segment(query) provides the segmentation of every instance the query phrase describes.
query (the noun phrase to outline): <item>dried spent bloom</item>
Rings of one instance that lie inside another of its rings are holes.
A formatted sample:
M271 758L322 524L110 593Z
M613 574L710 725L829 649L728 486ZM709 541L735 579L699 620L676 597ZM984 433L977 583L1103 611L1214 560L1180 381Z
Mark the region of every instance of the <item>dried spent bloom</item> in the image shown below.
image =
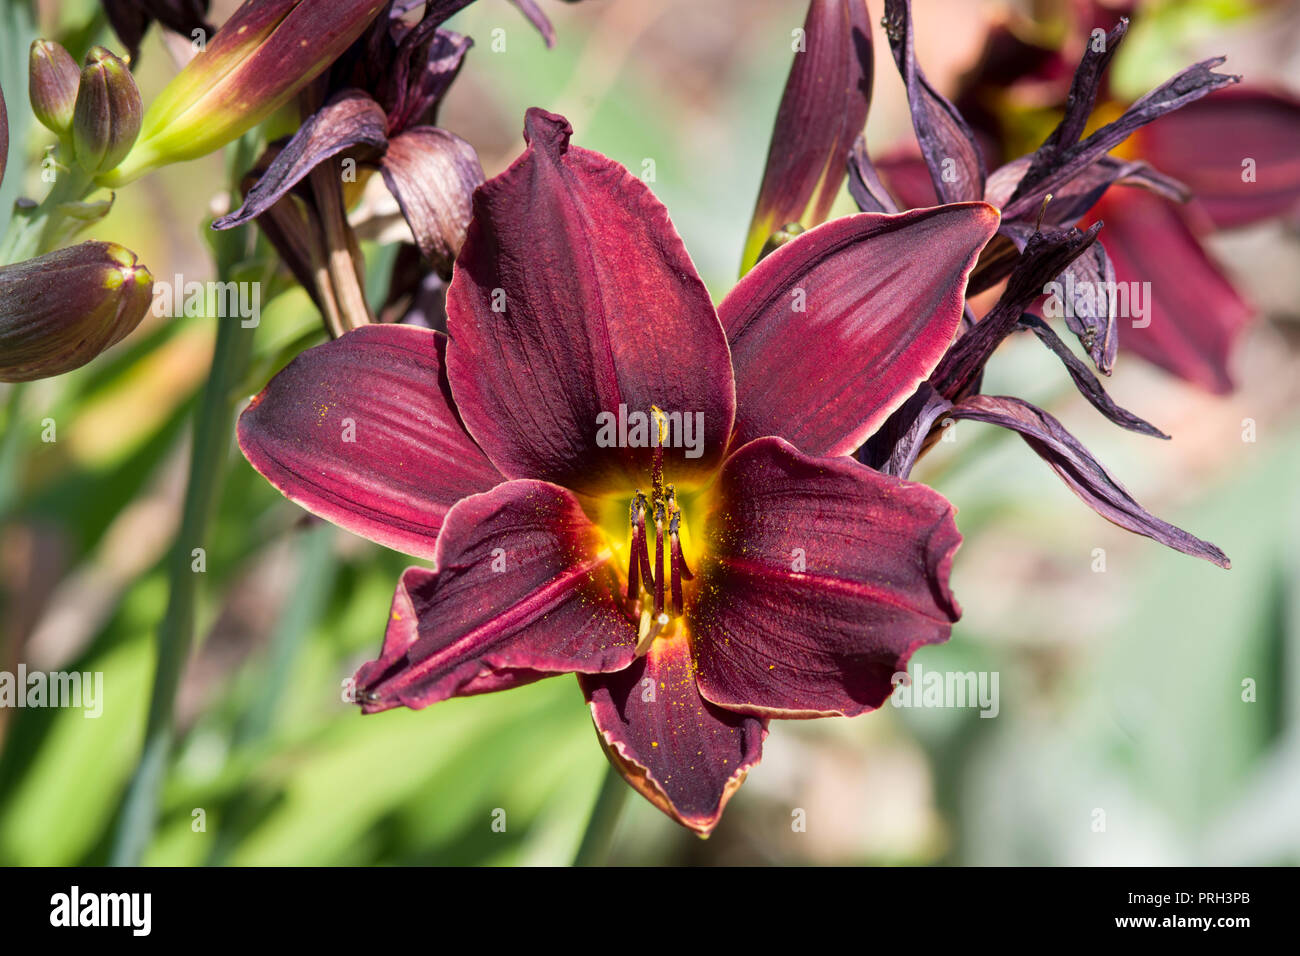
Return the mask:
M81 367L131 332L147 314L152 300L152 276L131 251L112 243L90 241L0 268L0 381L17 382L51 377Z
M1235 84L1238 78L1211 72L1219 59L1194 65L1133 104L1117 99L1110 90L1107 68L1128 33L1128 22L1108 7L1086 2L1068 5L1074 29L1065 49L1037 45L1002 23L993 25L978 63L962 81L955 98L984 157L1000 168L990 178L984 199L1004 206L1004 236L971 278L974 292L1005 278L1017 247L1032 233L1046 193L1053 194L1042 219L1047 225L1106 223L1099 243L1062 278L1061 288L1077 290L1063 317L1102 371L1110 372L1117 348L1125 349L1189 382L1219 394L1232 390L1229 357L1253 310L1201 243L1212 231L1257 222L1300 210L1300 99L1281 91ZM879 162L880 173L907 206L928 206L936 200L926 161L897 153ZM1071 173L1069 183L1034 181L1029 166L1047 169L1086 144L1105 147L1110 152ZM1093 288L1149 289L1140 321L1126 324ZM1068 138L1095 127L1095 132L1072 148Z
M933 373L857 454L860 460L887 473L906 478L917 458L936 442L941 421L971 418L1015 430L1086 504L1115 524L1226 568L1230 564L1221 549L1149 514L1054 417L1019 398L980 396L984 368L999 344L1016 331L1031 330L1062 362L1075 385L1096 409L1120 427L1155 437L1168 438L1160 429L1115 404L1089 369L1031 308L1053 281L1062 280L1065 287L1108 288L1115 276L1097 239L1103 225L1095 223L1085 231L1060 224L1078 219L1112 183L1130 179L1157 191L1174 187L1146 164L1119 161L1108 153L1135 129L1236 79L1212 72L1220 59L1194 65L1138 101L1118 118L1083 137L1101 74L1128 25L1122 20L1100 44L1088 47L1071 83L1070 108L1044 143L1031 155L1009 163L987 176L977 139L957 109L928 84L913 57L911 9L906 0L887 0L884 26L909 95L913 120L933 191L945 203L980 195L1003 210L998 239L984 250L969 285L976 290L1007 278L1007 287L995 307L978 322L968 306L964 330ZM1093 296L1088 306L1073 310L1069 324L1099 369L1108 372L1115 353L1115 301ZM850 160L850 190L861 208L889 212L899 208L858 140Z
M622 165L570 143L572 129L562 117L532 108L526 116L526 152L475 193L474 217L448 292L448 335L409 326L370 325L304 353L277 375L241 416L237 436L246 457L274 486L312 512L387 546L434 561L406 571L396 591L380 656L356 674L356 698L366 713L508 688L560 673L576 672L607 755L632 786L681 824L706 835L760 753L769 719L861 714L879 706L915 648L946 639L959 610L947 583L959 539L950 505L933 490L881 474L847 457L932 373L960 322L966 277L999 221L991 206L969 202L894 216L859 214L810 229L764 258L715 309L663 207Z
M400 6L391 6L333 67L325 80L321 106L305 119L299 131L278 149L247 191L243 207L215 221L214 228L230 229L263 215L302 183L320 164L345 156L380 171L389 190L397 200L422 255L442 275L448 278L470 218L470 197L484 176L474 149L457 136L434 125L439 102L454 79L472 42L467 38L438 27L448 14L432 5L415 25L403 21ZM296 256L293 247L280 249L287 261Z

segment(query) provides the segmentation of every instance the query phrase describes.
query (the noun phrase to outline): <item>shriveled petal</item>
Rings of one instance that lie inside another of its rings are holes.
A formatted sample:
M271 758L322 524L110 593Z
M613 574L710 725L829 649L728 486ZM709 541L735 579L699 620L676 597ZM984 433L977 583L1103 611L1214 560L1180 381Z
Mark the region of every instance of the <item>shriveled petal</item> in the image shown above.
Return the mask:
M607 756L631 786L676 821L706 837L717 826L726 803L742 783L749 769L759 762L767 721L718 708L700 697L689 636L683 633L655 640L648 653L619 673L578 676Z
M951 407L951 403L936 391L929 382L923 382L917 390L856 453L855 459L885 475L906 479L920 456L933 444L937 437L931 428Z
M1080 63L1073 76L1067 97L1063 116L1058 124L1034 153L1026 171L1025 179L1032 183L1048 177L1067 151L1077 144L1093 111L1102 82L1105 70L1127 34L1129 20L1122 17L1117 24L1096 43L1092 42L1085 44Z
M882 475L851 459L808 457L778 438L764 438L736 452L724 465L718 503L706 532L708 544L698 595L687 615L695 638L700 690L705 698L728 709L768 717L795 718L859 714L878 707L894 689L892 680L919 646L945 641L961 612L947 584L953 556L961 540L949 502L929 488Z
M1003 215L1009 219L1029 216L1039 207L1045 195L1061 188L1144 125L1185 106L1216 90L1241 81L1239 76L1216 73L1213 69L1222 64L1225 58L1217 57L1194 64L1134 102L1118 119L1101 127L1077 143L1055 153L1049 162L1030 166L1003 209Z
M863 214L839 218L803 234L763 259L731 292L718 309L730 343L736 379L737 421L733 447L766 435L779 435L810 454L839 455L851 453L931 372L952 341L961 319L966 280L979 252L998 227L997 211L983 203L955 204L893 215Z
M864 136L860 135L855 141L848 160L848 185L849 191L860 211L892 214L900 211L898 204L880 178L879 174L869 156ZM932 201L924 205L934 205Z
M504 689L557 673L618 671L630 666L635 656L636 633L624 611L609 549L571 492L543 482L514 480L459 502L447 515L435 556L437 570L408 568L396 592L380 658L363 666L356 675L356 697L367 713L403 706L418 709L453 696Z
M1233 387L1229 364L1234 344L1254 312L1241 296L1214 261L1206 254L1191 223L1196 208L1180 207L1138 189L1126 189L1103 199L1094 212L1106 220L1102 238L1115 270L1116 280L1142 296L1144 310L1129 307L1133 317L1118 322L1120 345L1183 379L1215 393L1229 393Z
M986 172L983 157L970 128L955 106L932 86L915 60L910 0L886 0L883 22L893 55L906 89L916 136L936 193L944 203L974 200L983 197Z
M1144 128L1138 136L1138 150L1156 166L1186 183L1217 226L1227 229L1294 211L1300 204L1300 99L1288 94L1255 87L1238 86L1219 91Z
M444 372L445 335L409 326L370 325L304 352L275 377L239 417L237 441L250 463L282 493L313 513L396 551L433 558L437 534L448 511L461 498L488 490L504 480L465 431L451 399Z
M1021 327L1031 330L1047 348L1061 360L1079 391L1090 403L1110 421L1128 430L1166 440L1169 436L1153 425L1118 405L1111 399L1100 382L1080 359L1075 356L1050 327L1037 316L1026 314L1020 320Z
M955 418L973 419L1016 430L1031 448L1051 466L1076 495L1104 518L1125 529L1151 538L1174 549L1226 568L1231 564L1221 549L1151 515L1106 470L1076 438L1048 413L1014 397L977 395L958 403L948 413Z
M460 71L465 55L474 43L470 38L436 27L446 16L434 7L426 7L423 18L408 29L395 8L387 31L372 30L369 39L366 65L376 97L386 110L390 135L417 125L434 123L440 101Z
M1053 296L1063 311L1065 324L1078 338L1098 369L1105 374L1111 374L1119 346L1118 320L1118 296L1110 293L1117 289L1114 268L1103 244L1098 242L1092 244L1055 279L1061 294Z
M742 274L755 264L770 236L786 224L796 222L806 229L824 222L845 178L847 157L855 138L862 135L871 95L873 60L870 20L865 0L811 0L803 26L803 45L797 49L777 113L762 182L743 257Z
M999 344L1016 329L1022 315L1032 302L1041 296L1047 284L1069 267L1095 243L1101 224L1095 224L1084 232L1076 228L1044 230L1031 235L1015 262L1006 288L994 307L961 338L943 357L930 380L936 391L950 400L955 401L976 390L986 364Z
M726 339L710 299L664 209L642 181L605 156L568 144L572 129L564 118L531 108L524 129L529 148L506 172L486 182L475 194L473 219L448 292L448 374L465 424L497 466L509 477L534 477L593 494L645 484L652 452L649 447L614 447L601 432L602 415L618 416L619 407L648 416L653 404L667 413L703 415L702 445L694 458L684 446L666 448L665 470L677 483L708 477L721 459L734 416L734 386Z
M463 243L471 216L473 191L483 182L484 176L476 151L464 140L440 128L422 126L410 129L394 137L379 162L385 182L401 208L422 254L444 278L450 277L453 262Z
M349 89L336 94L305 121L298 131L278 154L256 184L248 190L241 208L214 221L213 227L217 229L233 228L261 215L273 205L323 161L355 147L362 146L378 150L387 145L385 113L365 91Z

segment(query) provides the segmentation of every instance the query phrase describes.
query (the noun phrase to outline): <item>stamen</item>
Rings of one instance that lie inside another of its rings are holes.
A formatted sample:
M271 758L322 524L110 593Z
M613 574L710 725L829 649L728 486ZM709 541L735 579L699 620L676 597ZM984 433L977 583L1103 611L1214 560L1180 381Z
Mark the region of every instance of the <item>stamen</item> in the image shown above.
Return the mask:
M1047 193L1044 197L1040 208L1035 226L1035 232L1041 231L1041 227L1049 204L1054 197L1052 193Z
M638 505L638 526L640 530L639 543L635 549L640 565L641 577L648 591L653 585L653 578L648 549L648 536L646 532L645 519L649 509L649 505L643 493L638 489L635 494Z
M671 542L671 560L676 562L682 579L689 581L694 579L694 576L685 562L679 539L680 521L681 512L675 501L675 488L674 484L668 484L667 491L668 512L670 516L669 526Z
M679 538L680 512L675 510L669 521L670 543L671 593L673 614L678 617L683 613L684 605L681 582L684 563L682 556Z
M663 503L655 505L656 547L654 588L654 612L656 616L662 616L664 609L664 586L665 582L664 569L664 522L665 516Z
M630 510L629 517L631 529L631 538L629 556L627 598L629 602L635 601L639 595L640 585L639 581L640 563L639 552L644 542L644 513L639 514L640 508L638 500L634 497L630 503Z

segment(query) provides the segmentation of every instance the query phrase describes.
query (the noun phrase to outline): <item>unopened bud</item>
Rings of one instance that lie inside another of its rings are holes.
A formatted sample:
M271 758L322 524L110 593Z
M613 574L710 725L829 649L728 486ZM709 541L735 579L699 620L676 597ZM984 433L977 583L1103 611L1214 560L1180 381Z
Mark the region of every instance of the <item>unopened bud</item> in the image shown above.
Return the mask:
M29 57L29 96L34 115L43 126L60 135L66 134L72 125L81 72L72 56L57 42L41 39L32 41Z
M139 134L143 116L143 105L139 91L125 63L105 48L96 46L88 53L76 97L72 130L77 163L91 175L115 169L127 155Z
M13 382L47 378L79 368L130 333L148 312L152 298L152 275L133 253L118 244L90 241L0 269L0 381Z

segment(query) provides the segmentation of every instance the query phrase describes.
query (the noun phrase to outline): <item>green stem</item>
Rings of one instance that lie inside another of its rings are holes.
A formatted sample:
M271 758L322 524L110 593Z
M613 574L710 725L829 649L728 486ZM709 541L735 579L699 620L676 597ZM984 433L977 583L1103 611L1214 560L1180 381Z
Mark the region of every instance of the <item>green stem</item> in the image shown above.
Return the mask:
M597 866L605 864L629 789L618 770L609 763L584 834L573 861L573 866Z
M199 574L194 568L195 549L203 548L205 556L211 518L219 502L223 473L229 454L235 407L252 354L253 328L244 328L238 318L217 319L217 332L211 369L195 412L190 464L180 527L168 560L169 597L166 612L157 635L155 672L142 754L125 795L110 854L110 865L138 865L154 833L166 767L174 739L174 706L179 684L194 641ZM245 229L217 234L213 241L216 253L216 270L219 280L230 280L244 253L247 237ZM233 147L231 167L236 174L247 166L252 140L247 137Z
M220 322L211 371L196 411L188 481L180 528L168 562L169 596L166 612L157 636L156 668L148 715L143 753L129 786L118 825L110 861L111 865L138 865L153 833L166 763L174 737L174 703L182 674L193 644L199 573L193 569L194 549L207 547L211 517L217 505L233 427L235 389L242 380L251 355L252 330L242 328L237 319Z

